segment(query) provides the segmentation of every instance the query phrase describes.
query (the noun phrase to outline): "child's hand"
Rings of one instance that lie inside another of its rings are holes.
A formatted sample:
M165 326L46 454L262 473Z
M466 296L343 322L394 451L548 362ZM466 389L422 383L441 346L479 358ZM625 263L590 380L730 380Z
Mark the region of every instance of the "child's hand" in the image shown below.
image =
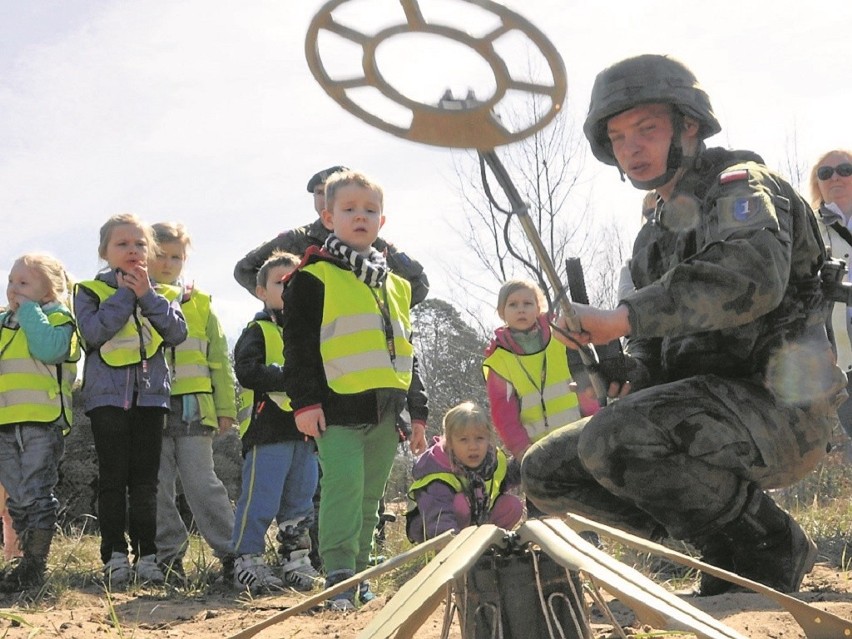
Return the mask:
M295 413L295 418L297 429L302 433L311 437L318 438L326 429L326 423L323 409L318 406Z
M218 431L219 435L225 435L233 428L237 421L229 417L221 416L218 419Z
M425 434L426 428L426 423L420 420L413 420L411 426L411 434L409 440L409 447L412 454L419 455L425 451L427 447L427 443Z
M10 311L15 312L19 309L21 305L28 301L35 301L22 294L14 293L14 294L8 294L9 308Z
M116 279L119 286L129 288L133 291L137 298L141 297L151 290L150 282L146 266L137 263L130 272L118 271L116 274Z

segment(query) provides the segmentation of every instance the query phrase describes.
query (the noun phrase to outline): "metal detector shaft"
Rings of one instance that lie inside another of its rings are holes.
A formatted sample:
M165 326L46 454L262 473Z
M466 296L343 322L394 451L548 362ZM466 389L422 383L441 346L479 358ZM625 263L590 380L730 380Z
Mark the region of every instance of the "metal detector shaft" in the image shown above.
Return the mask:
M568 328L572 331L582 331L577 313L568 300L565 289L553 262L529 213L529 208L521 197L494 149L489 151L479 151L479 155L489 167L509 200L512 215L517 216L521 226L558 300L561 313L565 317ZM578 349L583 362L589 370L589 377L596 394L602 405L606 402L607 390L603 380L594 368L599 362L593 345L579 345Z

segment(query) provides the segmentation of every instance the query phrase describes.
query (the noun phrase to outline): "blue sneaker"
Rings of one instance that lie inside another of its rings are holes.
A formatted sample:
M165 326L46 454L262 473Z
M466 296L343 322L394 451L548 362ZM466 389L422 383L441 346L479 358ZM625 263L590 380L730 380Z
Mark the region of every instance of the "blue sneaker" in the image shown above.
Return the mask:
M366 580L359 583L357 588L358 600L362 603L360 604L365 604L375 599L376 597L375 593L371 589L370 582Z

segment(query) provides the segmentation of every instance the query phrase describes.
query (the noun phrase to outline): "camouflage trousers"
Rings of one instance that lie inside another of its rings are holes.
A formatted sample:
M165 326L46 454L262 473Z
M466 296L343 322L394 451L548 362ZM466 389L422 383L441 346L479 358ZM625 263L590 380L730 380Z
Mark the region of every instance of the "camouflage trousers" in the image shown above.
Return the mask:
M693 539L708 535L738 517L744 507L750 483L764 489L788 486L812 470L827 452L830 436L838 420L835 408L827 404L801 408L781 404L758 382L707 375L690 378L637 391L604 407L597 414L560 428L528 449L522 464L522 479L527 496L546 513L572 512L649 537L662 526L672 538Z

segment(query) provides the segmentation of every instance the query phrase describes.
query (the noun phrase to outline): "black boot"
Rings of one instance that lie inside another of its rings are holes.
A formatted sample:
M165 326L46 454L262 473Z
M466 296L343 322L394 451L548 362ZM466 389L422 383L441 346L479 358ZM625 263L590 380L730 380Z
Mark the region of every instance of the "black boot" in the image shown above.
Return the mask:
M735 520L724 527L722 532L734 542L734 563L737 573L781 592L789 593L798 591L804 577L814 566L817 555L817 547L795 520L783 510L762 490L755 489L751 494L741 515Z
M690 541L693 545L701 551L701 558L703 562L731 572L736 572L733 557L733 548L734 542L724 534L719 533L697 540ZM692 594L699 596L714 596L738 590L735 584L702 571L698 588Z
M19 592L33 588L37 588L43 586L47 560L53 535L53 529L28 529L20 536L20 540L23 556L11 570L5 574L0 582L0 592L9 593Z

